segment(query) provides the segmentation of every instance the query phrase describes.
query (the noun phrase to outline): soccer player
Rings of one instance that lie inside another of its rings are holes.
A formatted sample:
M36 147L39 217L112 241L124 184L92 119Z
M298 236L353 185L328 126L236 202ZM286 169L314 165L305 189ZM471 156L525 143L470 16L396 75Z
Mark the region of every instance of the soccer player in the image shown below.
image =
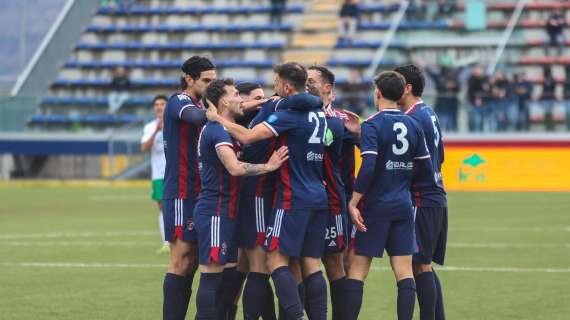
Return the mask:
M340 170L343 150L344 126L343 118L347 118L344 114L336 111L333 107L334 88L335 76L329 69L323 66L310 66L308 70L308 77L307 86L309 93L319 96L323 102L323 108L327 121L328 132L326 136L329 140L324 155L325 182L329 200L329 207L330 215L325 237L326 241L326 252L323 261L330 286L330 291L332 310L332 320L342 319L340 308L343 306L343 284L346 276L343 259L345 247L345 235L347 215L346 198L345 190Z
M277 182L271 222L266 235L267 265L274 283L279 302L290 319L303 319L304 313L295 278L289 266L290 257L300 257L303 271L303 280L306 291L306 304L310 319L326 320L327 296L326 283L320 269L320 259L324 254L325 239L324 235L328 218L328 203L323 178L323 158L326 127L326 120L320 99L304 92L307 79L306 69L298 63L286 63L275 67L275 91L281 98L296 100L296 110L278 110L269 116L266 121L251 128L247 129L220 118L210 107L207 112L208 119L221 122L232 136L242 143L247 144L276 137L278 146L289 146L289 159L280 169Z
M369 118L362 124L361 135L361 144L362 166L357 177L352 198L349 204L349 209L354 225L349 254L350 267L348 273L348 279L345 283L345 299L347 311L346 319L357 319L362 302L364 280L366 279L373 257L382 257L384 249L388 253L398 286L397 313L399 320L412 320L415 301L415 286L412 268L412 255L414 247L414 224L410 190L413 175L434 176L423 133L418 124L399 110L397 104L404 92L405 80L402 75L392 71L387 71L379 74L374 81L376 106L379 112Z
M208 84L216 78L215 66L205 57L193 56L185 61L180 68L184 74L181 80L183 92L172 95L168 100L164 115L164 123L163 132L166 162L163 201L165 233L165 239L170 242L170 260L164 282L163 319L168 320L181 320L185 318L191 293L191 288L194 275L198 265L197 256L196 235L192 218L194 207L200 188L200 179L198 170L197 151L199 133L205 121L205 109L200 102Z
M201 271L200 283L196 300L197 308L196 319L226 319L228 303L217 298L223 296L233 279L227 279L223 268L235 268L237 261L237 246L236 239L239 190L239 183L238 176L247 176L264 174L278 169L288 158L286 146L282 147L273 154L266 164L255 164L245 163L238 160L239 145L235 143L223 126L217 122L208 122L204 127L200 135L199 146L200 175L202 186L194 212L194 220L198 236L199 260ZM231 79L219 79L212 82L205 91L209 106L216 109L220 117L234 124L236 118L243 115L242 100ZM229 305L233 304L233 300L229 300Z
M163 244L157 252L160 253L169 251L169 243L165 240L163 216L162 210L163 210L162 204L165 166L165 162L164 147L162 130L163 126L163 117L164 111L168 98L162 95L158 95L153 100L153 107L156 119L146 124L143 131L143 135L141 139L141 151L146 152L150 151L151 157L152 200L156 201L159 209L159 228Z
M441 169L444 158L444 147L438 118L432 109L422 101L421 97L423 92L425 82L423 72L413 64L397 67L395 71L403 75L406 81L406 87L400 103L406 114L415 120L423 130L433 166L435 175L433 179L427 179L423 181L416 181L412 185L413 202L415 207L415 232L418 252L413 255L413 268L417 291L417 295L420 308L420 319L424 320L439 319L445 319L442 291L440 282L432 268L432 261L440 265L444 265L447 237L447 231L448 219L446 194L443 184Z

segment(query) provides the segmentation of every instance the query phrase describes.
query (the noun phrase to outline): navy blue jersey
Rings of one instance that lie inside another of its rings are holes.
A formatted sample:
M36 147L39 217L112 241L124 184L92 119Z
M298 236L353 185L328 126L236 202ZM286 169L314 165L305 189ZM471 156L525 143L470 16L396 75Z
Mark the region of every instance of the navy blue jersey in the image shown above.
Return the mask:
M242 187L241 192L245 201L253 201L253 196L268 199L273 199L274 194L275 176L274 172L256 176L242 177ZM263 140L247 145L243 146L241 161L256 164L262 164L267 162L275 150L276 137L271 139ZM252 128L256 125L266 120L275 110L277 101L269 100L262 107L250 123L248 128Z
M198 140L201 128L183 121L181 117L183 110L187 108L204 108L198 101L193 101L192 98L184 93L171 95L167 103L164 114L164 119L163 136L166 162L163 199L196 199L200 189L200 180L197 157L197 150Z
M329 200L329 210L332 215L337 215L345 212L346 204L346 199L345 188L343 183L340 169L340 165L342 161L343 151L343 137L345 132L343 119L339 118L331 106L325 110L327 124L326 145L324 156L324 174L327 192Z
M444 147L442 139L440 126L438 118L433 110L422 101L419 101L405 113L413 118L421 127L424 133L428 150L430 154L434 172L434 179L417 179L412 185L412 189L414 205L418 207L447 207L446 198L441 171L442 164L444 160Z
M351 198L354 189L355 175L355 159L356 147L360 145L360 141L356 135L346 130L345 131L343 136L342 149L342 158L340 163L340 167L341 175L345 190L347 201ZM341 110L335 110L336 115L342 119L347 119L348 115Z
M429 161L429 155L422 130L416 122L397 109L386 109L369 118L362 124L361 137L361 152L363 156L368 154L376 157L374 172L368 190L356 190L364 194L363 202L365 219L372 219L393 220L407 218L412 214L412 205L410 191L413 176L414 162L420 160ZM427 166L428 171L432 166ZM432 169L429 175L433 174Z
M288 110L278 110L271 115L263 122L274 134L278 139L276 148L286 145L289 149L289 159L280 168L276 185L276 195L274 199L274 207L281 209L303 209L316 210L329 208L323 178L324 143L327 124L324 113L318 106L310 111Z
M219 147L228 146L232 148L237 155L239 148L224 127L220 124L216 122L208 122L204 127L200 135L199 146L199 162L201 181L201 190L198 197L198 201L196 205L195 212L201 214L212 215L235 218L237 212L238 196L239 178L231 175L219 159L216 149Z

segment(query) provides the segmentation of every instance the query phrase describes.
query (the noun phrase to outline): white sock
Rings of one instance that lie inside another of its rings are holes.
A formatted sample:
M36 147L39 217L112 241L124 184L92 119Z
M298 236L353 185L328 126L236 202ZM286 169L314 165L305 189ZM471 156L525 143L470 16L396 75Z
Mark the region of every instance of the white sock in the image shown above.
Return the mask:
M161 236L161 240L162 240L164 244L168 244L168 243L165 239L164 223L163 219L163 215L162 211L159 211L158 219L159 221L159 225Z

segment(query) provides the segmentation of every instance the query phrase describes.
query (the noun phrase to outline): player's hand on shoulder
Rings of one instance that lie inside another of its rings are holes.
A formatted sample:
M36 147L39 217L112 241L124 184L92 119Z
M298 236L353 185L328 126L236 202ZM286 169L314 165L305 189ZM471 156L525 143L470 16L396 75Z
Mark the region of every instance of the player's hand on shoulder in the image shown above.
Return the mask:
M210 100L206 100L208 105L208 107L206 111L206 116L209 121L218 121L220 117L217 111L217 109L214 105Z
M350 111L346 110L344 110L348 118L345 120L344 124L346 129L350 132L354 134L359 135L361 130L360 119L360 117L356 114Z
M273 153L266 165L269 171L274 171L278 169L284 162L288 160L289 156L288 151L288 147L283 146Z
M254 100L242 103L242 108L244 111L259 110L263 104L270 100L268 99L261 99L259 100Z

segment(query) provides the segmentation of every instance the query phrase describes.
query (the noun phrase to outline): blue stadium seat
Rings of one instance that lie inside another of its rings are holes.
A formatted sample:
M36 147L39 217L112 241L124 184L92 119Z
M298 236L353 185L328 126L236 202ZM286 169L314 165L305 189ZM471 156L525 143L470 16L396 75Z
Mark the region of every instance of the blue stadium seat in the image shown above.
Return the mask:
M238 7L234 6L220 7L209 6L203 7L190 7L186 8L178 7L153 7L136 5L129 7L111 7L105 6L98 9L97 14L104 15L153 15L176 14L196 15L207 14L242 14L265 13L270 13L270 6ZM291 14L294 13L302 13L304 10L304 5L300 4L292 4L287 7L286 12Z
M381 12L389 13L398 11L400 6L398 3L388 4L379 4L365 3L361 3L363 4L359 4L359 8L360 12L368 13Z
M446 29L451 27L450 23L446 21L404 21L397 27L401 30L422 30L427 29L431 30L436 29ZM382 22L378 23L372 22L362 22L358 26L359 30L387 30L391 27L389 22Z
M66 105L83 106L107 106L108 100L106 96L85 97L83 96L79 97L75 96L47 96L42 99L41 104L45 106L61 105L68 106ZM135 96L137 97L132 97L125 102L125 106L131 106L150 105L152 102L153 96Z
M127 68L141 68L145 69L172 68L178 69L183 62L182 60L136 60L114 61L80 61L70 60L65 65L66 68L98 69L107 69L119 66ZM226 60L213 61L219 67L230 68L234 67L249 68L270 68L277 63L273 59L259 60L224 59Z
M117 115L98 115L94 114L90 115L66 115L56 114L46 115L38 114L32 116L29 122L32 124L55 125L62 125L76 122L91 125L102 125L125 124L137 121L143 120L143 118L138 116L125 114Z
M100 78L98 79L77 79L79 80L61 79L61 78L55 80L52 84L52 86L57 87L104 87L110 84L111 79ZM146 79L131 79L131 85L134 87L178 87L181 81L177 78L160 78L158 79L148 78ZM244 81L250 81L265 85L265 79L243 79L241 80L236 80L237 82Z
M249 43L234 41L230 42L212 43L203 43L199 44L191 43L179 43L157 44L146 44L138 42L118 43L78 43L75 50L226 50L231 49L235 50L252 49L281 49L285 47L285 42L259 42Z
M202 25L198 24L194 25L182 24L178 25L160 24L147 24L145 25L91 25L86 28L86 32L99 33L116 33L120 32L129 33L138 33L157 32L161 33L192 32L226 32L230 33L247 32L277 31L288 32L292 31L294 27L293 24L283 24L279 25L269 24L235 24L213 25Z

